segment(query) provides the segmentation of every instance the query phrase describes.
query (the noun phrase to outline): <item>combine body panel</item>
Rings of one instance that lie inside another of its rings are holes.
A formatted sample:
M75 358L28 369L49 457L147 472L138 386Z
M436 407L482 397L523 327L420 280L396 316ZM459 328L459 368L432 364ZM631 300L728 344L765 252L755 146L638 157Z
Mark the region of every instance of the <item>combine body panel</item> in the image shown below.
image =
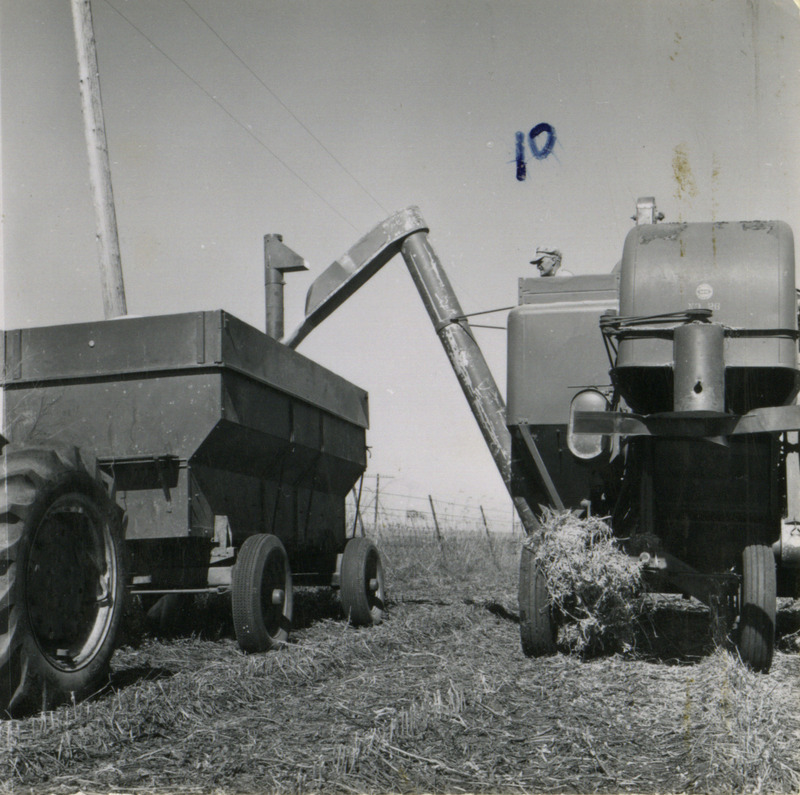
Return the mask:
M622 257L619 314L624 317L645 317L696 309L709 309L712 322L728 329L724 343L725 409L741 415L754 408L790 403L798 389L796 329L797 325L793 234L785 222L772 222L655 224L636 226L627 236ZM672 368L674 359L673 342L669 335L631 337L620 339L616 371L621 393L632 410L647 413L673 410Z
M570 452L568 441L568 425L571 407L576 396L591 389L593 394L578 399L604 403L611 394L607 357L602 339L597 331L600 315L618 307L618 275L608 275L521 279L519 286L520 306L510 312L508 319L508 396L507 421L512 434L512 457L517 480L539 482L529 474L532 464L520 429L529 429L564 504L579 506L592 492L602 488L603 467ZM536 503L545 504L551 502L544 488L536 486Z

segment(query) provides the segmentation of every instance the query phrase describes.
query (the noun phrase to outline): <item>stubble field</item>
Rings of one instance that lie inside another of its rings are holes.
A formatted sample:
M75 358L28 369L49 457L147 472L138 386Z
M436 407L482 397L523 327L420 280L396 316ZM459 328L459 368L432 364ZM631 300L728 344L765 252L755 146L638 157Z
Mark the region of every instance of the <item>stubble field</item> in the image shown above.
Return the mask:
M431 535L394 529L379 539L389 582L389 615L382 625L356 630L343 620L336 596L328 589L300 590L295 597L295 630L286 648L261 655L245 655L237 648L225 597L199 600L177 636L158 638L148 633L134 611L125 642L114 656L112 685L90 700L31 717L0 723L0 790L8 792L62 793L437 792L702 792L800 792L800 661L796 641L800 620L799 604L781 602L779 650L769 676L751 674L729 651L713 648L704 613L697 603L659 599L637 633L636 649L627 654L582 659L564 654L529 660L520 652L516 590L520 538L450 533L440 546Z

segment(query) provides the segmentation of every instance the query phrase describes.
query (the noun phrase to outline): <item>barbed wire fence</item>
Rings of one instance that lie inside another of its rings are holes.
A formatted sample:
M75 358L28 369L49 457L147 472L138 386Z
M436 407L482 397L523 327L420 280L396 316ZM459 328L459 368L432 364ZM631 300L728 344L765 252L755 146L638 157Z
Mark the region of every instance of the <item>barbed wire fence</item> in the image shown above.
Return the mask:
M400 493L391 488L391 477L376 475L357 484L346 501L347 517L350 534L378 536L399 532L429 533L440 540L443 534L468 533L519 535L524 532L510 500L506 511L494 505L485 507L477 502L461 502L439 499L433 494L415 495Z

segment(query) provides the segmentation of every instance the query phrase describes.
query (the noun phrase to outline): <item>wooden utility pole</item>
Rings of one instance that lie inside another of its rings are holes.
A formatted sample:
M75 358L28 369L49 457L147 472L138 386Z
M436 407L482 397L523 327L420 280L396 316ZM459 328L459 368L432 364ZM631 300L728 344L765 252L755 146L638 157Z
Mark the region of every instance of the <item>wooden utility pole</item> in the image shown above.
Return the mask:
M78 65L80 89L89 167L90 184L95 214L105 319L127 315L127 312L116 219L104 122L90 0L71 0Z

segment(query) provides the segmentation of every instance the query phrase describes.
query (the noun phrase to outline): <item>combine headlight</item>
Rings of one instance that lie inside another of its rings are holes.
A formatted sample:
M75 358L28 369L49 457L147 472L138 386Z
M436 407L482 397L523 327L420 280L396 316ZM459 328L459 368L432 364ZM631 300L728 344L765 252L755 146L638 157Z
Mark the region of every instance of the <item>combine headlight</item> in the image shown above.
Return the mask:
M602 412L609 409L609 403L604 394L595 389L586 389L577 393L571 402L567 438L567 444L571 453L578 458L588 460L596 458L609 450L609 437L601 434L593 434L575 433L573 429L575 412L582 411L591 411Z

